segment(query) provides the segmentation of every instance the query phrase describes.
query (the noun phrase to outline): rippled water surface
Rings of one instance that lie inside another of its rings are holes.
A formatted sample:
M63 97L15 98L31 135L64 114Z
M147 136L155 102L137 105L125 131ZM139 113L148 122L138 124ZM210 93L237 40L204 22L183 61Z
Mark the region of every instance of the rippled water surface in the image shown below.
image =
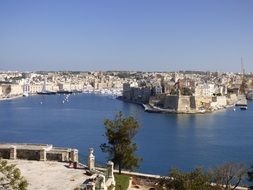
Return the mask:
M0 142L41 143L47 143L63 147L75 147L79 149L81 157L84 161L87 155L87 150L90 146L95 148L96 161L102 164L105 160L105 154L101 153L99 145L105 142L103 121L106 117L112 119L117 111L122 111L126 115L133 115L139 122L141 126L135 140L139 146L138 155L142 157L143 161L139 170L143 172L159 174L166 174L170 168L174 166L184 170L189 170L197 166L203 166L207 168L229 161L244 162L248 164L253 164L253 103L249 102L247 111L236 110L230 109L210 114L201 115L182 115L146 113L141 107L104 96L85 94L79 94L69 96L69 102L62 103L64 95L42 96L35 96L5 101L0 101Z

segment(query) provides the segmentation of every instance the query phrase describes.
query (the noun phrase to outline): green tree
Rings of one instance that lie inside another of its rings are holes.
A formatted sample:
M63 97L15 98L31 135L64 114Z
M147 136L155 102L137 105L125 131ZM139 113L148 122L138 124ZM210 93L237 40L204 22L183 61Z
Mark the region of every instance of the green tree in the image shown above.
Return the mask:
M210 170L210 174L212 178L212 182L216 183L217 186L221 188L219 189L226 190L235 190L241 183L243 179L246 175L246 168L244 164L230 162L214 168Z
M187 96L191 96L193 94L193 90L189 89L191 88L186 87L182 87L181 90L181 94Z
M8 164L7 161L3 160L0 159L0 190L2 189L11 190L26 190L28 185L28 183L21 175L21 173L19 169L15 167L16 166L12 164Z
M174 88L172 88L170 92L170 95L177 95L177 90Z
M138 167L141 160L141 159L136 156L135 153L137 149L137 145L133 141L133 139L136 134L138 130L139 126L138 122L132 117L131 116L127 117L123 116L122 112L118 112L120 113L117 113L115 119L113 120L106 119L104 123L106 131L105 134L107 138L108 142L108 143L101 144L101 150L106 153L108 153L109 159L113 161L115 165L119 169L119 173L121 174L121 170L124 169L132 170L137 167Z
M197 168L190 172L183 172L179 170L174 168L170 172L168 177L164 177L160 179L158 183L158 188L160 189L173 190L217 190L220 188L212 186L210 180L211 179L208 173L206 172L201 168Z
M172 169L169 174L169 176L160 178L158 182L158 189L169 190L234 190L238 187L245 176L246 172L246 168L243 164L233 163L226 163L222 165L214 168L207 172L206 172L201 168L197 168L190 172L183 172L177 169ZM248 174L252 174L250 169ZM253 176L249 175L249 179Z
M252 187L251 185L250 188L253 189L253 167L252 165L250 169L249 169L247 173L248 177L248 181L252 183Z

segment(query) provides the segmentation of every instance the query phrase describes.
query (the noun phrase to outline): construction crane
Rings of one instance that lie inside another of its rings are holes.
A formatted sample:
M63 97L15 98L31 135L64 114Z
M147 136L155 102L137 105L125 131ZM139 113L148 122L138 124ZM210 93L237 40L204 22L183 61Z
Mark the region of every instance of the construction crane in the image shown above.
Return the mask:
M246 93L247 83L246 85L245 71L243 63L243 59L241 56L241 83L240 87L239 91L240 89L240 94L245 94Z

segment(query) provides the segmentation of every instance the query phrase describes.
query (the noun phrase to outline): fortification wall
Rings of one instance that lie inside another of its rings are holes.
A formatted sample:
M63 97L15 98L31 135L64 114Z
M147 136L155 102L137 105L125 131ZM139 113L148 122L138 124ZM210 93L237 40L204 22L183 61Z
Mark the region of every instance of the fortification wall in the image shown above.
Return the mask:
M212 97L210 96L195 96L196 108L197 109L204 107L202 108L208 108L210 105L212 101Z
M232 105L236 103L238 100L238 98L236 94L229 94L227 99L227 103L228 105Z
M164 99L163 108L166 109L173 109L177 110L178 108L178 99L179 99L177 95L168 95L170 96L166 96Z
M177 111L180 112L187 112L191 110L191 103L190 96L180 96L178 102L178 107Z
M212 98L213 102L216 102L217 106L226 106L227 104L227 98L224 96L216 96Z
M190 96L190 108L192 109L196 109L196 100L195 96Z
M169 95L164 98L163 103L164 109L173 109L179 112L182 112L186 113L192 110L192 109L196 109L196 105L195 96L185 96Z

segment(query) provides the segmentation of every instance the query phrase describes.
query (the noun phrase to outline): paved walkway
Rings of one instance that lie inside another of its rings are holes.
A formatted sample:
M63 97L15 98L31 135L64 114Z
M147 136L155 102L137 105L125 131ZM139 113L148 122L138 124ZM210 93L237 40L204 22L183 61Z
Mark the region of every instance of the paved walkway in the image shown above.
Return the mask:
M89 177L84 174L86 172L82 169L78 169L68 168L66 167L67 163L45 161L47 162L39 161L17 160L8 160L8 163L13 164L14 164L20 169L23 176L27 179L29 183L28 190L61 190L65 189L68 190L72 190L76 187L78 187Z

